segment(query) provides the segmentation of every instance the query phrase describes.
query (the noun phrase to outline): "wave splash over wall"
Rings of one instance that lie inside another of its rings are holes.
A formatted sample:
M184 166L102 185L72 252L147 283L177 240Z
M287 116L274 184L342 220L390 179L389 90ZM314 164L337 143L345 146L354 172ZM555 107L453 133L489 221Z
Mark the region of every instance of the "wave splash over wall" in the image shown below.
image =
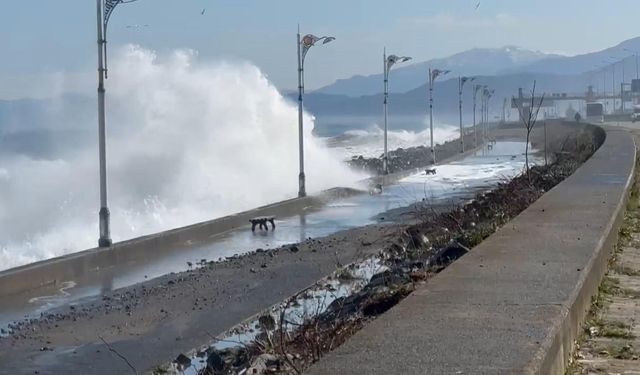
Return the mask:
M294 103L286 101L258 68L248 63L200 63L192 51L175 51L167 59L159 59L155 52L130 44L113 54L107 86L107 149L109 197L114 242L206 220L296 196L298 175L298 146L297 109ZM85 145L73 144L74 152L54 160L39 160L15 154L0 164L0 270L92 247L97 243L98 184L97 119L80 126L97 130L94 140ZM308 192L312 192L335 186L353 186L362 177L348 170L341 161L342 157L312 136L313 119L305 114L305 151Z

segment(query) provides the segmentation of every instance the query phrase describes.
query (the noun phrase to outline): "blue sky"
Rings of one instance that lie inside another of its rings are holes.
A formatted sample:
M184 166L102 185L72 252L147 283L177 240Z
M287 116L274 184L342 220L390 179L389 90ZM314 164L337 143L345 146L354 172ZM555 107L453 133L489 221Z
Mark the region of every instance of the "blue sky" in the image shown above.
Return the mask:
M496 47L516 45L531 49L567 54L577 54L605 48L640 34L637 18L640 10L640 2L636 0L552 0L521 1L509 0L482 0L476 11L477 0L319 0L314 2L299 0L140 0L134 3L122 5L115 11L109 26L110 48L127 43L136 43L155 50L161 55L176 48L197 49L202 60L223 58L249 60L261 68L278 87L286 89L295 87L295 32L298 21L303 32L337 36L336 42L310 52L307 62L307 86L313 88L356 74L371 74L380 71L382 47L386 45L390 52L412 56L418 61L441 57L475 47ZM58 72L89 72L96 62L95 0L3 0L0 15L0 85L0 98L16 91L7 88L41 76ZM149 27L130 28L126 25L145 25ZM28 85L21 92L28 97Z

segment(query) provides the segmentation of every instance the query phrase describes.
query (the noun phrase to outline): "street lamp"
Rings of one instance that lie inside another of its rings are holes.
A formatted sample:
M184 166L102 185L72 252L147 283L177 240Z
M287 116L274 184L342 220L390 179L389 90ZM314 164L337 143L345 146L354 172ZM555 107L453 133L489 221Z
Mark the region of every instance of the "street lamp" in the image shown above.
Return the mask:
M98 54L98 90L99 160L100 191L99 232L100 237L98 243L99 247L107 247L111 246L112 242L110 235L110 214L107 203L106 149L105 104L105 93L104 80L108 78L107 67L107 44L106 35L108 22L112 13L117 5L137 1L135 0L97 0L97 32Z
M401 56L401 57L394 55L386 56L386 47L383 54L383 62L384 84L384 100L383 104L384 108L384 147L383 166L383 170L384 174L388 174L388 140L387 136L388 122L388 111L387 107L388 103L388 83L389 73L392 67L397 63L402 63L411 60L411 57Z
M484 106L483 121L483 140L486 142L487 137L488 133L489 111L489 100L493 95L495 91L496 90L489 90L486 85L483 91Z
M482 89L486 89L487 85L481 85L477 84L473 86L474 95L473 93L473 119L474 139L474 143L476 148L478 145L477 133L476 126L476 111L477 93Z
M299 95L298 100L299 104L298 108L299 152L299 166L300 170L299 177L299 190L298 197L306 197L304 165L303 118L303 105L304 83L304 62L306 55L310 48L314 46L317 42L322 42L322 45L329 43L335 40L335 38L327 36L317 37L311 34L307 34L302 39L298 28L297 39L298 65L298 83Z
M464 153L465 149L464 144L464 132L463 128L462 109L462 94L463 88L466 82L471 81L472 81L476 78L473 77L468 77L464 76L459 78L459 117L460 135L461 153Z
M432 163L435 164L436 162L436 158L434 144L433 119L433 93L435 80L441 75L446 75L450 70L445 70L433 69L429 68L429 98L430 120L430 144L432 159Z

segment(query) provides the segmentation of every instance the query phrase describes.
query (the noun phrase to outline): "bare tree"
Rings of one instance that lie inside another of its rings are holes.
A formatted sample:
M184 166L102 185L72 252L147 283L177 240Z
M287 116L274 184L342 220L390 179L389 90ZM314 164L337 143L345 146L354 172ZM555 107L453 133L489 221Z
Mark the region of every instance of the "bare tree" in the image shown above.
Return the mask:
M534 80L533 85L531 92L531 101L526 114L524 111L524 100L517 105L518 109L521 120L526 130L525 164L526 170L527 175L529 175L529 161L528 156L530 137L531 133L534 128L536 124L538 115L541 107L543 103L545 94L543 93L536 104L535 89L536 91L536 80Z

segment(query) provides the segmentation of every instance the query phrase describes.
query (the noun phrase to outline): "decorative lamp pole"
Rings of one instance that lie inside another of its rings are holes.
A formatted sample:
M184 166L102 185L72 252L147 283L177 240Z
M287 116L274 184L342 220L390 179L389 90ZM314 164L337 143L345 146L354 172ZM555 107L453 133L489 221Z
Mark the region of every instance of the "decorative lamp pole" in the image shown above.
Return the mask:
M484 90L485 104L485 106L484 111L485 109L484 118L483 124L484 136L485 142L488 137L489 131L489 102L490 98L494 95L495 90L490 90L486 88Z
M384 147L383 166L383 170L384 174L388 174L388 139L387 135L388 129L388 95L389 97L388 83L389 73L392 67L397 63L402 63L411 60L411 57L391 55L389 56L386 55L386 47L383 54L383 65L384 83L384 99L383 103L384 115Z
M484 88L482 85L477 84L473 86L473 93L474 91L473 98L473 122L474 138L474 142L476 148L478 146L478 142L476 126L476 117L477 97L477 92Z
M429 103L430 125L430 146L432 159L432 163L435 164L436 162L436 158L434 142L433 117L433 98L434 84L436 79L441 75L446 75L450 70L445 70L433 69L429 68Z
M299 91L298 104L298 119L299 141L299 188L298 197L306 197L306 194L304 164L304 151L303 106L304 84L304 63L306 55L310 48L314 46L317 42L322 42L322 45L329 43L335 40L335 38L327 36L317 37L311 34L308 34L301 38L300 32L298 28L297 39L298 65L298 87Z
M99 164L100 186L99 236L98 247L107 247L111 246L112 242L110 234L110 214L107 202L107 188L106 155L105 96L105 90L104 81L108 78L107 61L107 42L106 38L108 22L112 13L117 5L137 1L135 0L97 0L97 32L98 54L98 106Z
M460 137L461 153L464 153L465 149L464 142L464 131L463 127L462 108L462 98L463 88L466 82L472 81L476 78L463 76L459 78L459 119L460 133Z

